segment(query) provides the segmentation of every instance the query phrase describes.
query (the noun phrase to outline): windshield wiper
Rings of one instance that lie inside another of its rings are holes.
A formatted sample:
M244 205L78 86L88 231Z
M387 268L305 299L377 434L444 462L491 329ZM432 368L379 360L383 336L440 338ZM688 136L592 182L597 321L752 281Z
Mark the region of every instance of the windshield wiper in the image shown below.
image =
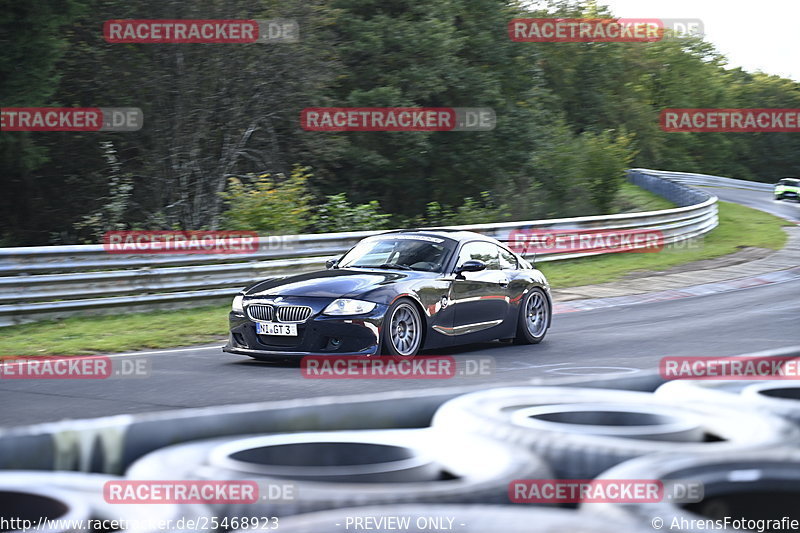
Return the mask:
M396 264L384 263L373 268L388 269L395 269L410 270L414 270L410 267L405 265Z
M354 268L377 269L393 269L412 270L416 270L405 265L386 263L378 265L348 265L342 268Z

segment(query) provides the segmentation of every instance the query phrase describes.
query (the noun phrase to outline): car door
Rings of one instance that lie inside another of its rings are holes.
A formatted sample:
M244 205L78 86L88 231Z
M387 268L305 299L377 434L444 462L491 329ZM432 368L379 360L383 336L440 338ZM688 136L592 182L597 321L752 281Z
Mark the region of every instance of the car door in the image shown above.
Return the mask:
M499 248L492 243L483 241L474 241L463 244L455 266L459 266L469 260L480 260L487 264L486 270L475 272L465 272L457 276L452 283L451 294L454 316L453 336L470 336L464 342L472 342L482 338L491 339L506 336L509 308L508 277L501 267Z

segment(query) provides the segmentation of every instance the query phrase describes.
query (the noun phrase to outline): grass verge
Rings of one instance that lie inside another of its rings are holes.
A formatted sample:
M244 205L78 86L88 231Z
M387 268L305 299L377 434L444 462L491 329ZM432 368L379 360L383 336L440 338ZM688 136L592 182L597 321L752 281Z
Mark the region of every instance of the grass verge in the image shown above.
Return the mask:
M144 349L152 349L208 343L223 339L227 332L227 314L229 307L225 305L186 310L154 312L114 316L80 317L0 328L0 355L70 355L123 352ZM625 253L540 264L554 288L559 288L612 281L632 272L659 270L695 261L723 256L745 247L755 247L776 250L784 246L787 237L780 227L793 224L782 219L757 210L734 204L720 202L720 226L707 236L698 247L689 249L668 248L659 253ZM659 209L651 204L647 209Z
M216 305L184 310L164 311L108 316L76 317L0 328L0 355L77 355L122 352L144 349L151 349L203 344L221 340L227 333L227 316L230 305L220 306Z
M664 198L639 187L629 182L623 182L618 192L613 204L613 213L619 213L640 212L667 209L675 207L675 204Z

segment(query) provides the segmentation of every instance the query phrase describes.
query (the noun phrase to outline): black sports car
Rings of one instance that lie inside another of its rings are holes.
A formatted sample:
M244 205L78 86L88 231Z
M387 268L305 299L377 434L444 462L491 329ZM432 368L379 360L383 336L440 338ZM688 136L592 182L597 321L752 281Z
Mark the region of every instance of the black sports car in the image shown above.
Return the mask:
M420 230L383 233L364 239L337 260L328 261L328 270L259 282L248 287L235 297L230 315L230 336L224 351L261 359L292 358L307 355L366 355L381 354L411 356L425 349L500 339L532 344L541 342L550 326L552 306L548 284L543 274L522 258L492 238L466 231Z

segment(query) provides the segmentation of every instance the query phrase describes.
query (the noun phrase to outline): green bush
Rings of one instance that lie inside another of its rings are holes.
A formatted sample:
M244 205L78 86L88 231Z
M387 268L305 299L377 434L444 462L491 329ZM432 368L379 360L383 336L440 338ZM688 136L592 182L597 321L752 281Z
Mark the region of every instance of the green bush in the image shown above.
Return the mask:
M359 205L351 205L344 193L327 196L323 204L315 206L315 200L308 183L312 176L308 168L297 166L288 178L280 174L274 178L269 174L262 174L256 177L248 175L248 183L238 178L230 178L227 191L221 193L228 207L222 216L222 229L245 231L256 231L263 234L293 234L305 232L333 232L382 229L388 227L390 215L381 212L380 204L375 200Z
M313 223L313 195L309 192L307 183L311 175L308 168L296 166L287 179L282 173L274 178L269 174L261 174L248 185L238 178L230 178L228 190L220 194L229 206L222 216L222 229L244 231L256 231L263 234L296 234L302 232Z
M605 131L598 134L587 132L574 136L563 128L556 128L560 141L546 147L534 156L535 177L539 185L535 191L546 207L545 217L568 217L611 213L615 199L625 178L625 170L629 168L636 153L633 147L633 135ZM528 191L521 191L519 196L528 200L534 199Z
M468 197L464 199L462 205L455 208L443 206L438 202L428 202L425 215L411 220L409 225L416 226L439 226L475 224L497 222L507 220L510 216L506 204L497 205L489 191L482 191L478 200Z
M615 135L609 130L596 135L588 132L583 133L580 137L579 142L584 164L583 172L594 208L600 213L610 213L615 199L625 178L625 171L630 167L635 155L632 145L632 135L620 134Z
M326 202L317 208L314 223L314 230L320 232L336 232L366 230L376 230L388 228L390 215L381 212L379 201L373 200L367 203L354 206L348 202L344 192L326 197Z

